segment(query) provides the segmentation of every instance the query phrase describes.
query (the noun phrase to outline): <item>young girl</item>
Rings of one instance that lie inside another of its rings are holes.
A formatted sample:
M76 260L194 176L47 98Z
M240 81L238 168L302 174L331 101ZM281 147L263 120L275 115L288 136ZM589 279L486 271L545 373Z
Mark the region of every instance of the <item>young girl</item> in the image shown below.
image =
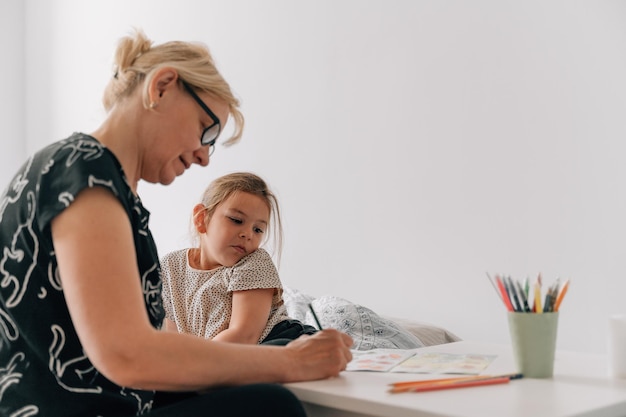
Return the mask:
M282 298L282 287L277 270L268 252L259 247L266 241L271 224L274 234L275 248L280 252L282 241L282 228L277 200L264 181L254 174L242 172L223 176L212 182L204 193L202 202L193 208L193 224L197 237L197 247L175 251L164 256L161 262L163 277L163 300L166 313L165 325L167 330L190 334L219 341L253 344L259 343L284 345L303 334L314 334L316 329L288 317Z

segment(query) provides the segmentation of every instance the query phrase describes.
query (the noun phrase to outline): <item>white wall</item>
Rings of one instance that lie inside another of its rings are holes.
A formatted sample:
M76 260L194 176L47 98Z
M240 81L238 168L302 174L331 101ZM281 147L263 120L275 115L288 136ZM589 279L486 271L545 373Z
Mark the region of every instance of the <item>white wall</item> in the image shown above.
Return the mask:
M234 148L218 148L208 169L194 169L168 187L141 185L142 198L153 213L151 223L161 253L187 245L188 214L205 186L216 176L235 170L253 170L266 178L280 197L286 229L286 243L280 270L284 283L314 295L337 294L381 312L441 324L466 339L508 342L505 311L486 278L485 271L534 278L539 271L549 283L558 277L572 279L571 290L563 304L558 345L563 349L604 352L607 314L626 311L622 296L626 289L626 167L624 163L626 128L626 3L611 1L516 1L320 0L312 3L283 0L179 0L174 4L160 0L27 1L27 136L30 151L77 130L92 131L103 118L99 98L110 72L115 42L137 25L157 42L173 39L200 40L210 45L221 70L243 101L247 124L244 140Z
M0 49L2 57L2 65L0 65L0 80L2 80L2 93L0 97L0 125L2 129L2 135L0 139L0 192L5 188L22 161L25 154L26 144L24 132L24 70L25 66L24 57L24 42L25 22L24 3L20 0L3 0L0 4Z

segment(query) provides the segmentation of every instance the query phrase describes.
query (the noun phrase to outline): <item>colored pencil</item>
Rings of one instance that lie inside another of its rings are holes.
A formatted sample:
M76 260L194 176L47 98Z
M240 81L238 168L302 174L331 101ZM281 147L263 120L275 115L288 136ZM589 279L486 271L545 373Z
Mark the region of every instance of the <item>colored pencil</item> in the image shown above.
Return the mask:
M389 391L392 393L415 392L429 391L447 389L467 387L506 383L513 379L518 379L524 377L520 374L507 374L503 375L488 375L461 377L430 380L426 380L410 381L394 383Z
M323 328L315 312L311 303L308 304L308 305L316 324L317 324L319 330L323 330Z
M559 291L555 304L554 309L554 311L558 311L561 303L568 289L569 285L569 280L566 280L566 281Z

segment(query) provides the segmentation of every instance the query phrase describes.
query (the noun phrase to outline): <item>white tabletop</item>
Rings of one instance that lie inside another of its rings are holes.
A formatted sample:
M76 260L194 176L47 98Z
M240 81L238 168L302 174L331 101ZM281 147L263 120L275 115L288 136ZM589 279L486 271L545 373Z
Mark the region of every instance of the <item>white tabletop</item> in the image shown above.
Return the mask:
M557 351L555 359L554 377L547 379L519 379L503 384L417 393L390 394L387 385L393 382L443 377L438 375L368 372L343 372L339 377L327 380L286 384L310 409L318 410L317 415L350 416L412 417L419 416L487 417L491 416L530 417L626 417L626 380L615 380L608 377L606 356L602 355ZM422 348L426 351L457 353L496 354L496 358L482 374L493 374L516 373L510 346L461 341L454 343Z

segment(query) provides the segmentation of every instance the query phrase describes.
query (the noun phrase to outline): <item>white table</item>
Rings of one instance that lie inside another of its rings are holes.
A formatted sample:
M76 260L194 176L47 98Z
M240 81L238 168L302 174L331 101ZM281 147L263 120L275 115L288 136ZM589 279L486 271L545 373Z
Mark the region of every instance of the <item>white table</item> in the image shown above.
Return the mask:
M549 379L522 379L503 384L417 393L391 394L387 392L389 382L443 377L436 375L366 372L343 372L339 377L326 380L286 384L304 404L310 417L414 417L418 416L429 417L496 417L626 417L626 380L615 380L608 377L606 356L602 355L557 351L555 359L554 377ZM516 372L510 346L462 341L443 345L425 347L425 351L460 353L497 354L496 358L482 374L501 374Z

